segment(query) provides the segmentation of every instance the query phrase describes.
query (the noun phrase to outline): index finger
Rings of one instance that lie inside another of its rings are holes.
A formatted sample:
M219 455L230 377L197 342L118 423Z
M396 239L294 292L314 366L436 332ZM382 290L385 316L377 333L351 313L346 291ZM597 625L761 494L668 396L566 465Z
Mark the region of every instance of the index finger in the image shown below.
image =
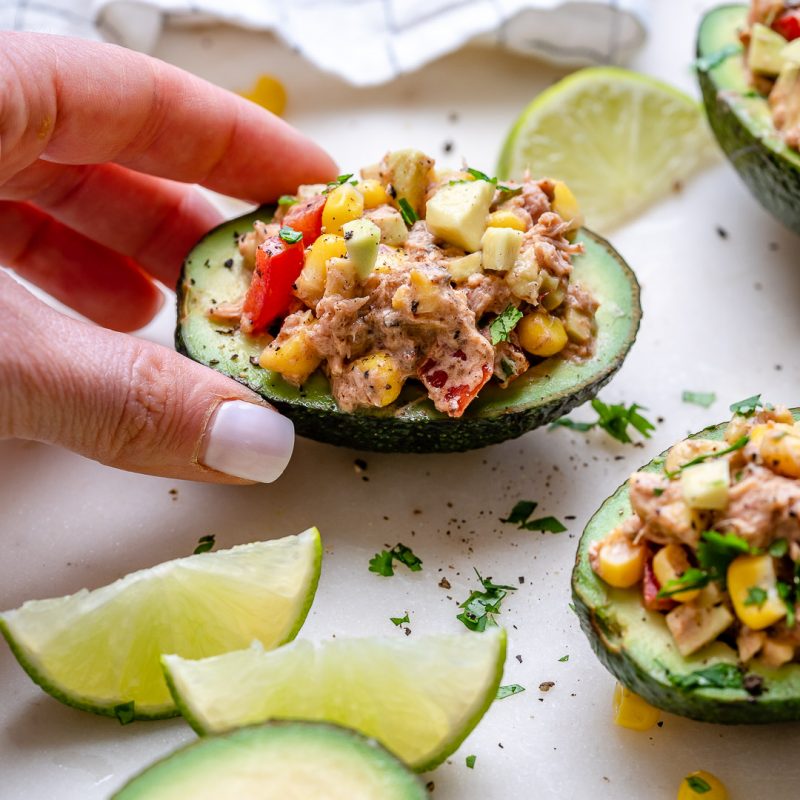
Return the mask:
M0 141L3 145L0 184L39 158L65 164L89 164L110 161L157 176L201 184L223 193L261 203L294 190L298 184L328 180L336 174L335 164L322 149L286 123L255 104L166 63L117 46L43 34L0 32Z

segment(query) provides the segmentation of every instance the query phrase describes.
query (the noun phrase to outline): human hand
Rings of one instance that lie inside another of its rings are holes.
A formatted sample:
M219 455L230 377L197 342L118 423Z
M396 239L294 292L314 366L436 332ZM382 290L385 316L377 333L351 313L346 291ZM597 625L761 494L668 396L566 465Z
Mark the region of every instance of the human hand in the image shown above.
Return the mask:
M202 234L222 219L191 183L260 203L296 189L297 184L328 180L336 174L332 160L308 139L260 107L160 61L118 47L54 36L0 32L0 262L103 327L76 321L43 304L8 275L0 273L0 438L13 436L58 444L111 466L170 477L232 483L274 480L283 470L293 450L294 426L245 387L164 347L119 333L141 328L159 310L163 296L154 281L174 287L184 255Z

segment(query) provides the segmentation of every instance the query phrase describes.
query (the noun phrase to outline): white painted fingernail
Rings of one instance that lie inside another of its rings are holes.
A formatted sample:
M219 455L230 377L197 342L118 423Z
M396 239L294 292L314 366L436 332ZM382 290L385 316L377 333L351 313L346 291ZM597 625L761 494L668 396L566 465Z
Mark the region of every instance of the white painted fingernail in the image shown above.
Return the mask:
M277 479L284 471L291 457L294 443L294 427L291 421L274 410L255 404L237 400L224 402L219 406L211 420L205 436L205 443L201 461L207 467L229 475L262 483L269 483Z

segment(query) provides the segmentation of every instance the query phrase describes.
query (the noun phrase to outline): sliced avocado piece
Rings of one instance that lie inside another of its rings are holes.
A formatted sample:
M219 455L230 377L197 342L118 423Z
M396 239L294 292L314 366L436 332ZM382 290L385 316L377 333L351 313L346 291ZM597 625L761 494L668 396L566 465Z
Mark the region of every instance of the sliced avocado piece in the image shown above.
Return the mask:
M621 683L653 705L670 712L699 720L718 723L763 723L800 719L800 663L789 664L776 668L766 666L757 659L750 666L750 672L763 678L762 693L753 696L743 688L687 688L672 682L682 676L719 664L727 664L733 669L739 660L736 651L726 643L717 641L686 657L681 656L667 626L664 615L643 608L640 586L629 589L615 589L603 582L592 570L589 559L591 544L602 539L631 513L627 482L607 499L590 520L581 537L572 576L573 602L582 627L600 661ZM725 423L704 430L690 437L722 441L726 427ZM662 473L666 451L643 468L644 471ZM800 421L800 409L792 409L795 419Z
M361 281L367 278L374 268L378 252L378 246L381 240L381 231L376 224L364 218L360 218L347 223L341 227L348 255L353 264Z
M264 800L268 798L306 797L322 800L346 797L388 800L427 800L428 792L418 777L379 744L349 729L322 723L276 721L267 724L242 728L228 734L204 738L183 747L147 768L115 794L111 800L190 800Z
M226 222L206 235L187 256L177 288L178 318L175 347L184 354L231 377L254 390L293 420L297 434L337 445L387 452L440 452L463 451L514 438L535 427L549 423L594 396L619 369L636 336L641 315L638 282L629 267L607 241L584 229L576 237L585 246L585 254L574 257L574 278L594 294L601 304L596 317L599 329L595 357L580 363L554 358L540 362L505 389L496 384L487 385L458 420L437 412L421 387L409 381L397 401L380 409L365 409L352 414L341 411L334 401L326 377L318 370L300 389L289 384L278 374L258 367L258 358L266 343L244 336L235 326L226 326L209 318L206 311L213 305L243 297L252 274L244 268L235 235L250 229L255 219L269 220L273 211L265 207L245 216Z
M748 66L752 72L768 76L777 76L785 62L782 52L788 41L774 30L757 22L751 29L751 38L748 53Z
M468 252L477 251L481 246L481 239L487 227L486 218L496 189L489 181L476 180L453 183L442 186L427 202L425 219L433 235Z
M763 207L790 229L800 234L800 152L788 147L773 124L770 108L765 98L757 94L749 84L738 33L746 24L748 9L747 5L724 5L710 11L704 16L699 29L697 47L697 72L706 110L711 127L721 147L752 193Z
M459 281L465 280L471 275L481 272L482 266L482 253L479 251L460 257L451 259L446 263L447 268L454 280Z

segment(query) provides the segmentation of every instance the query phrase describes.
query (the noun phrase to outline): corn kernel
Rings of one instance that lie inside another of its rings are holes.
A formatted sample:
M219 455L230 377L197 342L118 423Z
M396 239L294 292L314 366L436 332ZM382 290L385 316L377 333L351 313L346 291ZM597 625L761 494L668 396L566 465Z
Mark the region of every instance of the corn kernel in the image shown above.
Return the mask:
M570 228L578 228L583 223L583 219L577 199L573 193L563 181L556 181L554 184L554 197L551 205L552 211L559 214L564 220L570 222Z
M287 98L286 90L281 82L276 78L267 74L261 74L249 91L240 93L243 97L261 106L276 115L281 116L285 109Z
M367 376L370 384L370 392L371 398L378 406L383 407L395 401L401 392L403 385L403 378L394 359L386 352L379 351L360 358L353 362L351 369L359 370Z
M342 258L347 255L345 240L341 237L330 234L323 234L309 247L305 254L305 262L302 270L296 282L296 295L309 306L315 306L325 292L327 270L326 263L331 258Z
M685 550L678 544L670 543L658 550L653 559L653 571L662 589L671 590L670 582L678 579L690 566ZM669 595L676 601L682 603L690 602L700 594L700 589L692 589Z
M391 199L385 187L379 180L373 179L367 179L359 182L356 187L362 195L364 199L364 208L369 209L391 203Z
M509 210L499 210L491 213L487 217L487 227L510 228L524 232L526 228L525 222L520 217Z
M704 770L700 770L691 773L682 780L677 796L677 800L728 800L728 793L721 781L714 775Z
M778 594L773 558L767 554L761 555L740 555L730 564L727 571L727 586L737 617L752 630L761 630L775 623L785 616L787 612L786 606Z
M347 182L331 190L328 196L323 210L322 221L325 232L331 234L339 234L343 225L362 216L364 209L364 197L355 187Z
M782 475L793 478L800 478L800 438L794 426L781 423L768 425L761 438L759 451L765 466Z
M614 531L598 543L592 558L592 567L601 579L610 585L619 588L627 588L636 584L642 579L647 558L647 547L643 544L636 544L626 535L618 531Z
M297 385L302 385L320 364L321 359L310 345L308 327L301 327L282 340L280 337L269 344L261 354L259 361L260 367L280 373L288 382Z
M619 726L639 731L649 730L660 720L661 712L618 682L614 689L613 698L614 722Z
M561 351L567 345L567 335L563 324L560 319L543 312L537 312L527 315L518 323L517 330L520 342L523 348L533 355L544 357L550 357Z

